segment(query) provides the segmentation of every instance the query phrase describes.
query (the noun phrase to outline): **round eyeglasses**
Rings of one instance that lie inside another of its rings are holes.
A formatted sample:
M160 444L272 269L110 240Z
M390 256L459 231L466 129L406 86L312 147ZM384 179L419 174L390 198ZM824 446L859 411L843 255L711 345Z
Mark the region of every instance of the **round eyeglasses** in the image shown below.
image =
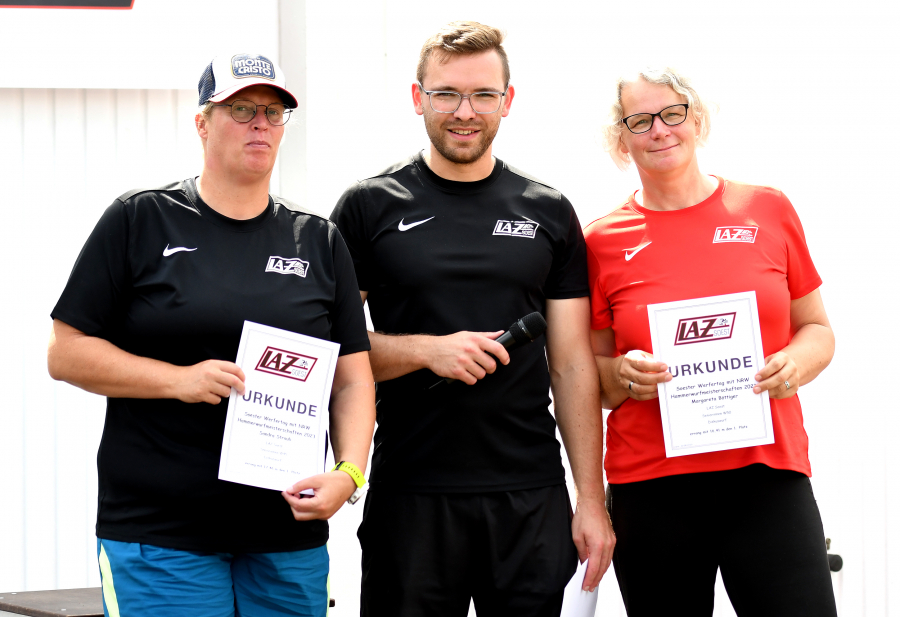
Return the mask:
M502 101L508 90L503 92L482 91L466 95L452 91L428 91L419 83L418 85L422 92L428 95L431 107L435 112L448 114L457 112L463 99L468 99L473 110L478 114L489 114L497 112L500 108Z
M213 107L231 107L231 117L237 122L242 123L248 123L254 118L257 113L259 107L264 108L264 116L272 126L281 126L287 123L293 110L283 104L279 103L267 105L258 105L251 101L243 100L238 100L230 104L214 104Z
M632 133L637 134L648 132L652 127L654 117L659 117L663 123L669 126L675 126L684 122L687 116L688 104L676 104L665 108L656 114L644 113L634 114L625 118L621 121Z

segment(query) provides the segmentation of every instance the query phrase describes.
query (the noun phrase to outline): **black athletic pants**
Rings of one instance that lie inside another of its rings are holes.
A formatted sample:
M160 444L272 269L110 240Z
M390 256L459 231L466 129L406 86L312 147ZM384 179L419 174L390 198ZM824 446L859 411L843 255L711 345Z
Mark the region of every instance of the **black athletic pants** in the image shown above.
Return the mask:
M423 494L399 493L378 486L367 493L363 520L358 533L362 550L361 616L366 617L466 617L471 597L479 617L559 617L565 586L575 571L578 559L571 533L571 509L565 484L535 489L477 494Z
M639 482L609 485L609 507L617 540L613 564L629 617L712 616L717 567L721 571L724 584L738 617L837 617L821 519L808 478L798 472L777 470L758 464L736 470L680 475Z

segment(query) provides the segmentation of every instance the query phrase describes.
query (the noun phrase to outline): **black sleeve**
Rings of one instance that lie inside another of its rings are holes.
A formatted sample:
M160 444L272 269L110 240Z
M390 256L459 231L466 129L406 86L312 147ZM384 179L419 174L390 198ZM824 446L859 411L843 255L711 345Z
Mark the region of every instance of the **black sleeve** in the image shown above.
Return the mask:
M575 211L568 199L561 195L557 231L558 235L555 241L553 261L545 288L545 296L549 299L565 299L588 296L589 294L586 245L581 227Z
M117 323L122 323L131 291L131 271L129 265L128 254L130 225L124 203L117 199L103 214L79 254L62 294L51 313L51 317L59 320L89 335L110 339Z
M329 242L331 246L336 285L332 319L331 338L341 345L339 356L370 350L370 346L362 303L350 253L338 229L334 225L329 225Z
M344 192L331 214L330 218L337 226L346 244L354 266L360 290L369 291L374 288L375 277L371 267L373 263L370 238L367 231L365 202L362 186L357 181Z

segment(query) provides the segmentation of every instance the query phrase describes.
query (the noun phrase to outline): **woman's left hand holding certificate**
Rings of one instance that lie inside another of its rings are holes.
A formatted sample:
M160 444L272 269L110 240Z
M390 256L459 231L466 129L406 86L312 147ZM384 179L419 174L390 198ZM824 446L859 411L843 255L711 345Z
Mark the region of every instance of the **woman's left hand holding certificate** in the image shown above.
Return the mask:
M328 519L344 504L357 488L351 476L341 471L332 471L307 478L296 483L282 494L291 507L295 519L301 521L305 520ZM313 491L314 495L308 495L302 491Z
M290 505L296 520L326 519L333 515L345 502L354 503L359 497L359 489L364 483L365 462L368 457L375 418L374 381L366 352L342 355L336 363L329 413L331 427L329 437L333 446L336 460L342 461L329 473L321 474L299 481L282 494L284 498ZM312 489L313 496L297 494L302 491L306 493Z

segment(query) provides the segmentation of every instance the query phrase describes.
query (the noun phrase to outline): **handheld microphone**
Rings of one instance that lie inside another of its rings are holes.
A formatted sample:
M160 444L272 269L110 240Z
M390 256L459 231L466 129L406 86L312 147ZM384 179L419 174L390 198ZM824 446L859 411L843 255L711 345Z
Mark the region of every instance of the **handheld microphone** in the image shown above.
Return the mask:
M540 312L532 312L513 323L506 332L502 334L495 340L508 350L512 350L522 345L533 342L533 340L544 334L547 328L547 324ZM431 389L444 383L450 384L458 380L450 378L444 378L428 388Z
M520 345L526 344L531 342L545 332L547 328L547 324L543 316L538 312L533 312L514 322L496 341L502 345L508 350L514 349Z

